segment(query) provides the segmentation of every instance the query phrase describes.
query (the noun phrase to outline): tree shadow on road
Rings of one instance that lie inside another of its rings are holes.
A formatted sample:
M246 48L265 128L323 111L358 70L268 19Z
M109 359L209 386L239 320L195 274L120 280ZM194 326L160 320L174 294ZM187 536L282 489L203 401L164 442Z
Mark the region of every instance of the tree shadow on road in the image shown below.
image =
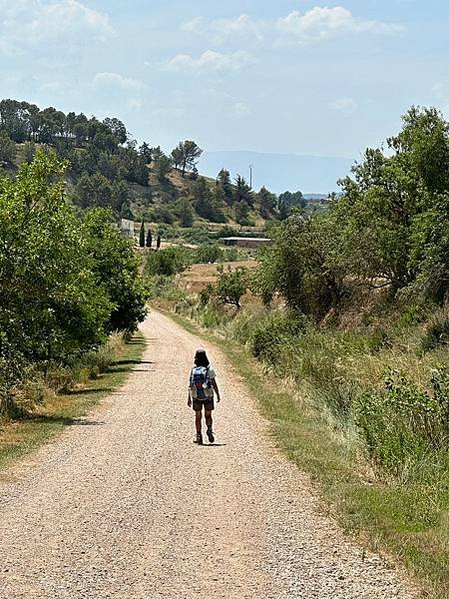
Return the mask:
M36 422L48 424L62 425L67 426L100 426L106 423L103 421L99 421L86 418L78 418L65 416L49 415L32 415L27 419Z
M106 387L104 388L78 389L74 389L66 391L65 394L66 395L70 396L75 395L93 395L103 393L112 393L115 389L111 387Z
M134 360L130 359L132 360L119 360L113 363L113 366L123 365L140 364L154 364L154 362L150 361L138 360Z

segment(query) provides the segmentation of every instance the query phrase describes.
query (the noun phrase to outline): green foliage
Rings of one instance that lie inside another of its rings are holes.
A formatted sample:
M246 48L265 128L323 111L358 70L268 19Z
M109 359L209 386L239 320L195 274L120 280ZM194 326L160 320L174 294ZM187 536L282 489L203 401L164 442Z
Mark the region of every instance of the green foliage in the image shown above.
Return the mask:
M203 244L196 250L193 257L194 263L213 263L217 262L222 261L225 253L223 249L217 244Z
M288 348L304 331L306 326L306 320L296 313L288 312L274 312L266 314L263 318L258 318L254 324L250 333L249 341L251 352L255 357L264 361L273 366L280 364L285 361L285 355Z
M11 140L5 132L0 132L0 163L13 164L16 154L16 147L15 143Z
M294 215L273 230L274 244L260 255L261 265L255 276L253 287L267 303L277 291L292 309L321 318L326 314L331 307L337 305L344 291L344 272L340 266L334 262L334 223L329 214L324 214L311 218L307 218L301 215Z
M106 332L119 331L130 333L136 332L139 323L143 321L146 315L146 294L139 275L139 259L134 252L132 242L124 237L113 225L113 212L100 209L91 209L86 213L83 221L87 236L90 254L94 261L92 270L98 286L104 289L113 307L106 326Z
M171 155L173 162L176 167L180 166L182 175L184 177L187 170L193 170L195 168L197 161L203 152L194 141L187 140L183 142L180 142L176 148L173 151Z
M192 227L194 220L194 213L191 202L186 198L180 199L175 208L176 214L180 221L180 225L185 228L189 228Z
M256 197L256 203L258 204L259 210L260 215L265 219L269 219L274 217L277 204L277 199L276 194L271 193L264 185L257 194Z
M370 456L395 475L404 475L419 463L442 449L448 450L449 416L449 378L446 372L438 370L433 373L431 391L419 389L416 384L394 371L390 372L385 381L385 393L367 394L360 398L356 407L356 420L364 434Z
M156 275L161 275L169 277L185 270L190 262L190 257L188 251L184 248L180 246L176 246L156 251L149 252L146 259L145 268L145 275L148 277L152 277Z
M170 158L162 154L154 163L154 170L156 177L159 182L163 184L167 182L167 176L170 172L172 167L172 162Z
M145 247L145 240L146 242L145 235L145 224L143 219L141 222L141 224L139 236L139 245L141 248Z
M58 160L55 153L39 151L31 164L24 163L14 182L6 178L0 179L0 318L0 381L1 411L12 413L14 396L13 389L23 381L30 366L44 370L56 363L64 364L85 352L100 347L111 329L134 330L136 322L144 316L144 298L139 292L137 264L131 247L111 222L112 215L97 209L81 223L64 198L64 177L66 164Z
M233 270L229 268L226 270L222 269L215 287L215 293L220 302L236 306L239 310L241 306L240 302L241 298L246 292L248 285L248 276L247 269L240 267Z
M306 202L301 191L293 192L287 191L279 195L278 202L278 211L280 220L284 220L289 217L291 213L293 208L305 209L306 205Z
M105 338L105 326L112 307L106 293L97 286L92 270L93 264L82 229L63 197L63 178L65 165L57 160L56 155L39 152L31 165L23 164L15 183L6 179L0 180L0 236L3 241L0 251L0 331L0 358L6 370L11 363L32 362L48 363L55 360L64 360L70 355L103 342ZM13 367L9 378L20 379L20 368Z
M221 169L217 177L216 181L217 187L222 193L225 201L227 205L232 205L233 201L233 189L232 185L229 171L225 169Z
M434 315L428 324L424 335L421 342L421 347L424 352L427 352L435 349L441 346L449 344L449 317L446 311L442 313L438 313Z
M193 189L194 206L197 213L200 217L213 222L226 222L226 218L222 209L216 198L212 193L207 182L203 177L199 177L195 183Z

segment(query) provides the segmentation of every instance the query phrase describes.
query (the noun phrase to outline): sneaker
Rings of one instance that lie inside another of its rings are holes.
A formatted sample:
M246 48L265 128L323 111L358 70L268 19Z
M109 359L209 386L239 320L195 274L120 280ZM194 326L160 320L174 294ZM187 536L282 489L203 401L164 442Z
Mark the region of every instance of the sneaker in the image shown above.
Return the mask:
M211 428L208 428L207 430L207 434L209 442L212 443L213 443L215 439L214 436L213 432Z
M195 438L194 438L193 442L199 445L201 445L203 444L203 440L202 435L201 433L197 433Z

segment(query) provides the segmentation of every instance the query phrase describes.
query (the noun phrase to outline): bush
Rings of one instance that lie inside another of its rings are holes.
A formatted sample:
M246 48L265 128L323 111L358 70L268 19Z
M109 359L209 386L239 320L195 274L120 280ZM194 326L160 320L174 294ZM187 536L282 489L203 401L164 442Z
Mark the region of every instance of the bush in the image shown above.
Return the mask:
M171 247L157 251L150 251L147 255L145 267L145 276L150 277L157 275L161 275L170 277L186 269L191 260L188 250L180 246L175 247Z
M276 312L269 314L264 318L256 323L250 338L250 346L252 354L257 358L262 360L272 365L276 365L283 361L286 351L304 332L306 325L304 317L293 312L290 311L286 312Z
M395 371L390 371L385 381L385 391L382 393L362 395L356 403L356 421L365 438L370 456L374 460L395 475L405 474L409 470L413 470L420 461L426 460L429 454L448 449L449 417L449 376L444 370L436 370L432 378L430 391L419 389L415 383Z
M217 262L222 261L224 254L224 250L217 244L204 244L199 247L194 253L193 258L194 263L213 263Z
M430 351L438 347L449 343L449 317L446 312L442 313L438 313L432 318L422 339L421 343L421 347L424 352Z

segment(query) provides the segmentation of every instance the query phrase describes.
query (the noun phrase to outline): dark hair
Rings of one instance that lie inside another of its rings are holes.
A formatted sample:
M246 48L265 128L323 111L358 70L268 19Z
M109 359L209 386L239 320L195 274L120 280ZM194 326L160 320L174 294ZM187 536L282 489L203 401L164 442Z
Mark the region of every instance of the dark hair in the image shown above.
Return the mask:
M205 350L203 349L197 349L195 353L194 362L196 366L200 366L207 367L211 364L210 363Z

